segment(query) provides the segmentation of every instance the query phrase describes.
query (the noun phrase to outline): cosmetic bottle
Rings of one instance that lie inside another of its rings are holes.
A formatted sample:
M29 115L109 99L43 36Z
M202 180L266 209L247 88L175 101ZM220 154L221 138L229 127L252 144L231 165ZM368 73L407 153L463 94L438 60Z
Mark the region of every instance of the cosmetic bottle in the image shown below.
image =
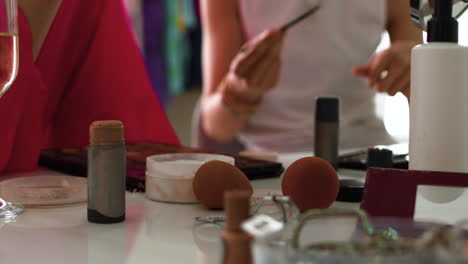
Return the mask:
M391 150L384 148L370 148L368 149L367 160L367 168L392 168L393 166L393 153Z
M458 22L454 17L456 5L465 5L466 10L466 4L460 1L444 0L435 0L424 4L434 10L432 17L427 23L427 44L417 46L412 50L411 75L410 121L409 168L413 170L421 170L468 173L468 106L467 102L468 94L468 48L458 44ZM463 193L463 188L449 188L437 186L419 186L418 191L424 197L432 202L443 203L453 201ZM416 9L427 10L429 9L416 6Z
M314 152L315 156L327 160L336 170L338 167L338 159L339 137L339 124L340 102L338 97L318 97L316 100L315 125L315 135Z
M358 179L339 179L339 192L336 200L343 202L352 202L356 203L362 201L365 184L364 180ZM393 153L391 150L383 148L369 148L367 152L367 159L366 164L367 168L392 168L393 164Z
M88 221L95 223L115 223L125 221L125 187L126 165L126 152L124 142L124 127L121 121L96 121L91 124L90 129L90 144L88 150Z
M225 223L224 229L222 230L221 234L224 246L223 264L252 264L252 255L251 248L252 238L249 234L242 230L241 225L243 222L249 218L249 202L250 192L235 190L233 191L228 191L224 193Z

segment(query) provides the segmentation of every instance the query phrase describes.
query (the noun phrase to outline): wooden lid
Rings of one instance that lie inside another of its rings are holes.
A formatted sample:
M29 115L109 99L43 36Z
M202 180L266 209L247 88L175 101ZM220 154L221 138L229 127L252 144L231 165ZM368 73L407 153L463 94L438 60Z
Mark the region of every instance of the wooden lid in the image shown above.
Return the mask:
M124 127L122 122L117 120L105 120L101 121L97 121L93 122L90 126L90 143L101 143L124 142Z
M241 231L241 223L249 218L250 214L250 207L249 200L251 193L247 191L241 190L232 190L224 192L225 212L225 229L232 231Z

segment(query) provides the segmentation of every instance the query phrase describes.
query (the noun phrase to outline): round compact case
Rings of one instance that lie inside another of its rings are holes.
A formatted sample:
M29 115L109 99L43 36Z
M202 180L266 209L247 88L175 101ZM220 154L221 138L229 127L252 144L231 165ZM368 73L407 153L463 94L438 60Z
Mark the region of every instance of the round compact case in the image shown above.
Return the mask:
M234 165L235 161L233 157L222 155L198 153L171 153L151 156L147 158L146 165L146 195L149 199L162 202L181 203L196 203L198 202L193 192L192 184L194 176L200 166L209 161L216 160L223 161Z
M10 202L29 207L60 206L79 204L86 202L87 198L87 179L85 178L61 175L55 175L51 172L48 176L46 171L43 173L38 173L38 176L28 176L9 179L1 182L0 185L0 197L1 197Z

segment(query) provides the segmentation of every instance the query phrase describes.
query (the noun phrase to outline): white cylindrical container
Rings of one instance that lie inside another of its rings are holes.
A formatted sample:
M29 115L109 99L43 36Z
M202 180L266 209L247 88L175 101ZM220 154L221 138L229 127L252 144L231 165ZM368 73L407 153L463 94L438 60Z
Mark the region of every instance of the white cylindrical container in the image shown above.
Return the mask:
M468 48L454 43L430 43L414 47L412 53L411 76L410 125L410 140L409 149L410 157L409 168L413 170L423 170L468 173ZM425 198L434 202L444 203L454 200L463 193L463 189L456 190L442 187L420 187L420 191Z
M198 201L194 195L192 185L195 174L200 167L205 163L209 161L216 160L223 161L235 166L235 160L233 157L224 155L199 153L170 153L168 154L161 154L147 157L146 168L146 186L145 191L146 195L149 199L162 202L179 203L197 203Z

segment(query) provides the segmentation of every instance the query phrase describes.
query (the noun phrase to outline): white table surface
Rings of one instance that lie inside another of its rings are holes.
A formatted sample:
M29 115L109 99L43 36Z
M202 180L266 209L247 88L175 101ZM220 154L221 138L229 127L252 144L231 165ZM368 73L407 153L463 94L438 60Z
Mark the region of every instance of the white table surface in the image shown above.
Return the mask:
M87 222L87 209L85 204L63 208L29 209L13 223L0 225L0 263L78 264L111 263L115 264L132 263L191 263L204 264L219 263L218 257L221 253L220 242L218 235L219 227L215 225L199 225L194 220L195 216L222 215L222 211L210 211L198 205L186 205L162 203L148 200L142 193L127 193L126 214L126 222L117 224L93 224ZM280 178L252 181L255 190L268 189L280 190ZM340 171L340 177L364 179L364 171ZM285 168L292 162L305 154L281 155L280 160ZM438 215L431 211L431 205L423 204L421 208L422 215L430 218ZM331 207L346 208L358 208L360 204L335 202ZM458 205L462 209L466 202Z

